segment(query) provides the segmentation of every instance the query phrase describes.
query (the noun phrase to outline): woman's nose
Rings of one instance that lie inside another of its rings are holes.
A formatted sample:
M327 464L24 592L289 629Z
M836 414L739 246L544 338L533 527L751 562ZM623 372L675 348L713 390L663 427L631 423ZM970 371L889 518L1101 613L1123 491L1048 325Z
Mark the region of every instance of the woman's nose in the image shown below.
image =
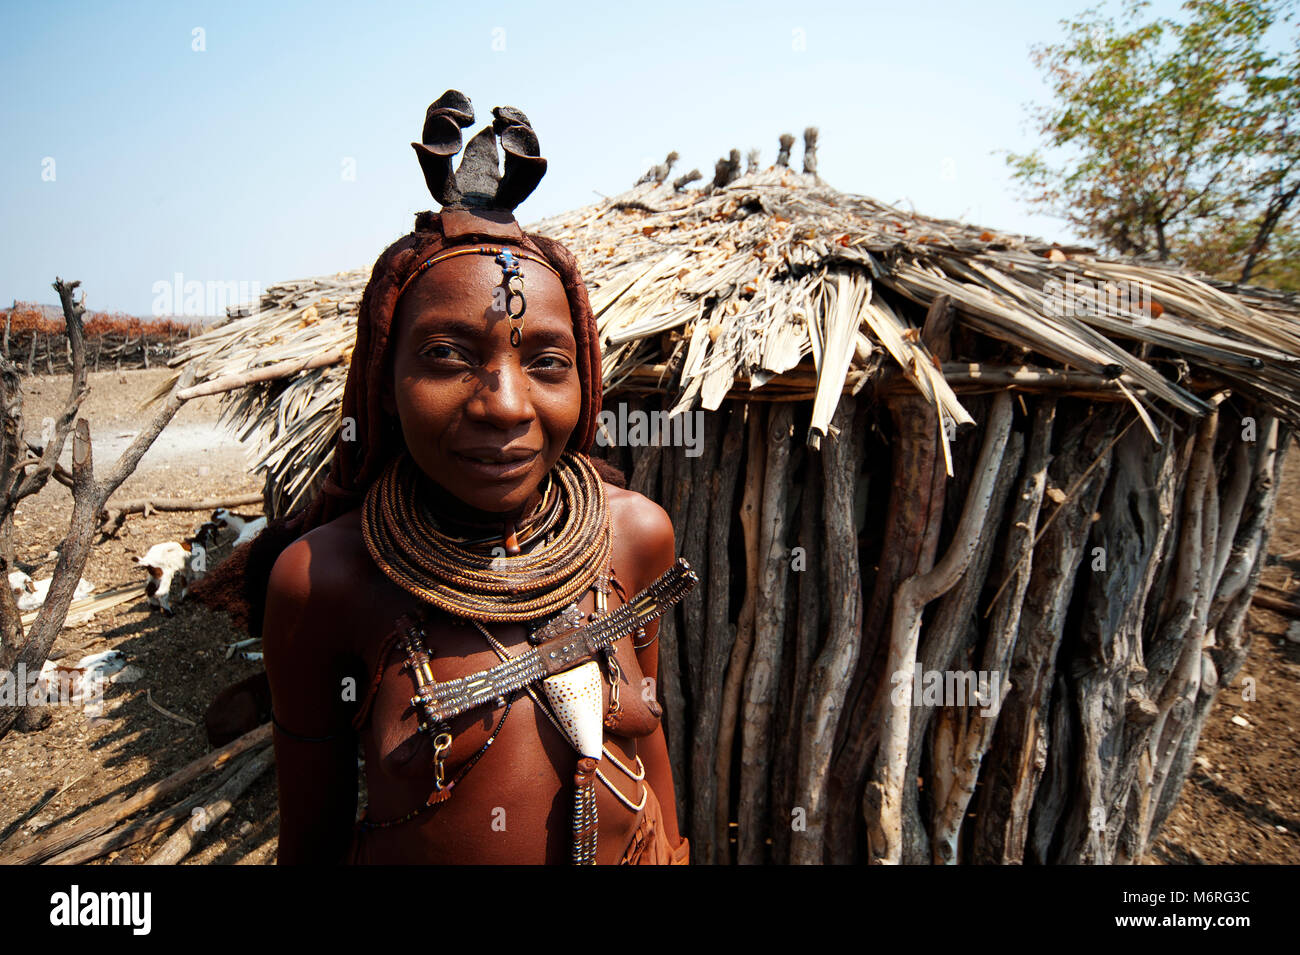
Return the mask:
M503 430L508 430L532 421L534 417L527 376L517 362L505 361L489 372L476 400L470 410L483 421Z

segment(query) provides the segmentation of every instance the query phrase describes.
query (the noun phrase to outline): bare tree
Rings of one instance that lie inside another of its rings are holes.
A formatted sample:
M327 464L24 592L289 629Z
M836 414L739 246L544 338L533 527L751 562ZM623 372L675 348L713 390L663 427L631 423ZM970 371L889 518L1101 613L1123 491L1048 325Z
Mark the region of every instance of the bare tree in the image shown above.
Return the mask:
M40 491L55 471L69 432L73 432L72 475L73 510L68 533L60 549L48 594L29 633L24 633L14 594L7 584L0 588L0 677L15 680L14 706L0 708L0 739L16 724L22 729L38 728L49 720L29 711L27 682L16 679L20 668L30 675L39 673L62 626L90 553L93 533L99 524L108 498L118 489L184 401L177 393L191 384L195 373L188 368L163 404L102 480L95 480L88 421L78 416L82 401L88 393L83 326L84 301L73 301L78 281L66 283L57 277L53 286L60 296L72 358L72 379L68 398L39 456L29 452L23 440L22 391L17 368L7 359L0 358L0 393L3 404L3 421L0 425L0 569L7 576L14 562L13 513L20 500Z

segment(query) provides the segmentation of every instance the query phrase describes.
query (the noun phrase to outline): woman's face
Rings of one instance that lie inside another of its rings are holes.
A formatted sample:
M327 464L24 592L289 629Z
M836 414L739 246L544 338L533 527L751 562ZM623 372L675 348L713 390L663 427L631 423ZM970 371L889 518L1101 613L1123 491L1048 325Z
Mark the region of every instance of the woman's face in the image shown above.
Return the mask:
M427 476L464 503L487 512L509 512L522 508L562 453L579 418L581 397L571 316L563 286L558 276L539 263L521 258L527 301L521 347L512 347L502 292L502 271L491 254L465 254L445 260L425 271L403 295L392 323L393 373L382 400L387 413L397 415L409 453Z

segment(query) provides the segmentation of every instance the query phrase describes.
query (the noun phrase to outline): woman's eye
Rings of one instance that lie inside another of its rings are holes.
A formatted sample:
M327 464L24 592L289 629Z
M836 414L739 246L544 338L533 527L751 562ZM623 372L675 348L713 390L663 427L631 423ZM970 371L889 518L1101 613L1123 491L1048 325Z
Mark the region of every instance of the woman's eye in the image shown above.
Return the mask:
M423 354L431 358L438 360L450 360L467 361L464 355L454 347L442 344L435 344L425 349Z
M561 356L551 355L543 355L534 360L532 367L537 370L548 371L567 370L570 366L570 362L565 358Z

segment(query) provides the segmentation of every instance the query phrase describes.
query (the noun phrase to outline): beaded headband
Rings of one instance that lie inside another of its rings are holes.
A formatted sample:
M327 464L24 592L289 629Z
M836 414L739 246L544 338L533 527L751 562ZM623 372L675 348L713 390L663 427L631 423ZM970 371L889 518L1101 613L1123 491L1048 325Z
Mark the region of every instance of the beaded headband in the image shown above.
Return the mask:
M512 346L519 347L522 341L523 317L527 305L524 290L524 276L519 267L519 259L527 259L541 264L562 280L559 272L545 259L522 250L517 252L498 246L460 247L427 258L407 279L398 290L398 301L414 280L429 268L437 263L453 257L469 254L494 255L496 263L502 268L502 283L500 287L504 292L504 300L501 304L510 323L510 340ZM518 281L518 287L511 286L512 281ZM518 311L512 311L517 299Z

